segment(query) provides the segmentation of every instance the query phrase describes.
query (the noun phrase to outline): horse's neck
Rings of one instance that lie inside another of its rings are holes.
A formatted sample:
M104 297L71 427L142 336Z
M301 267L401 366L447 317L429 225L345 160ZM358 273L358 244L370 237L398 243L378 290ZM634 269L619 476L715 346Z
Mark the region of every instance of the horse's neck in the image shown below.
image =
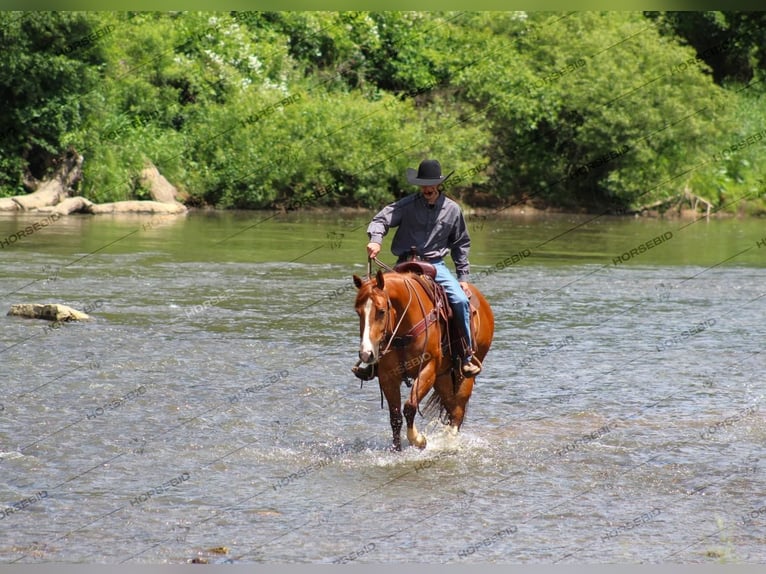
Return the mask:
M396 316L396 321L402 320L403 325L411 326L424 318L424 312L428 314L433 306L427 293L417 280L409 277L396 277L396 287L395 291L390 289L390 283L386 285L388 292L389 300ZM403 314L406 316L401 320Z

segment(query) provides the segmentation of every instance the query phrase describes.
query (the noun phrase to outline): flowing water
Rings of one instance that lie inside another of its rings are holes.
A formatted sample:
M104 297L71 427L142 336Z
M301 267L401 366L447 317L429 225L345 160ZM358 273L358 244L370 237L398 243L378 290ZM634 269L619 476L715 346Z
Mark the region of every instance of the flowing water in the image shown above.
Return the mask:
M351 275L367 273L364 249L367 214L195 213L182 218L69 216L43 226L39 216L0 216L0 365L0 563L183 563L193 559L241 563L442 563L765 562L766 478L764 405L766 241L762 220L671 221L577 216L470 217L473 277L494 308L497 331L459 436L450 436L437 421L417 417L429 440L426 450L389 451L390 428L375 380L360 385L350 372L359 345ZM12 304L58 302L91 311L92 322L58 324L3 315Z

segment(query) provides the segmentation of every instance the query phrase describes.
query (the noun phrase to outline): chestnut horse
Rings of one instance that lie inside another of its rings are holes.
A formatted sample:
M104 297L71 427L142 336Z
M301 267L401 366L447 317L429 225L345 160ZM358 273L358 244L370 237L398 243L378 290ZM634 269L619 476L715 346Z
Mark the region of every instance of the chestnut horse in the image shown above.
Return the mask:
M427 440L415 427L414 419L421 402L433 388L434 392L426 405L438 407L446 416L446 422L456 434L463 422L467 405L474 386L474 378L464 378L459 367L444 344L445 323L423 283L430 280L407 273L377 271L376 276L363 280L354 274L353 279L358 291L354 307L360 319L360 342L359 356L362 362L375 365L381 391L388 403L394 450L401 450L400 432L402 425L401 397L400 388L405 379L412 379L411 389L403 410L407 425L407 437L410 444L424 449ZM474 335L474 355L483 362L491 344L494 331L494 317L489 304L476 287L471 285L468 293L471 304L471 318ZM453 341L453 345L459 345L461 341Z

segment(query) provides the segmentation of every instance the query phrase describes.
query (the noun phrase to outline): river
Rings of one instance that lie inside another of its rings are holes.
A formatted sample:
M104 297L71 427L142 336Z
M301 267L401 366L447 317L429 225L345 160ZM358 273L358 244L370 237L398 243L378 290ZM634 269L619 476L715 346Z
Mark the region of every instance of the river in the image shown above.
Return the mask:
M470 217L472 274L496 313L496 337L477 382L461 433L453 438L435 421L418 419L429 440L428 448L389 452L390 428L375 380L361 385L350 372L359 345L351 274L365 274L366 214L194 212L182 218L71 216L42 224L43 215L0 215L0 312L0 563L185 563L192 559L240 563L706 563L764 563L766 512L763 327L766 322L766 236L762 219L672 220L571 215ZM4 315L12 303L60 302L92 312L93 321L58 325Z

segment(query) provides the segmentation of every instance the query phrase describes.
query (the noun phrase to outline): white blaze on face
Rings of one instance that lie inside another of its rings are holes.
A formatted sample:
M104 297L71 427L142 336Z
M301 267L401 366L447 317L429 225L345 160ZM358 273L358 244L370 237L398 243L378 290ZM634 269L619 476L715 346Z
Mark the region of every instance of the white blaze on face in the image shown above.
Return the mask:
M361 339L359 355L361 360L367 363L373 362L375 357L374 347L370 337L371 326L373 318L372 316L374 311L372 300L368 299L365 303L363 311L364 317L364 326Z

